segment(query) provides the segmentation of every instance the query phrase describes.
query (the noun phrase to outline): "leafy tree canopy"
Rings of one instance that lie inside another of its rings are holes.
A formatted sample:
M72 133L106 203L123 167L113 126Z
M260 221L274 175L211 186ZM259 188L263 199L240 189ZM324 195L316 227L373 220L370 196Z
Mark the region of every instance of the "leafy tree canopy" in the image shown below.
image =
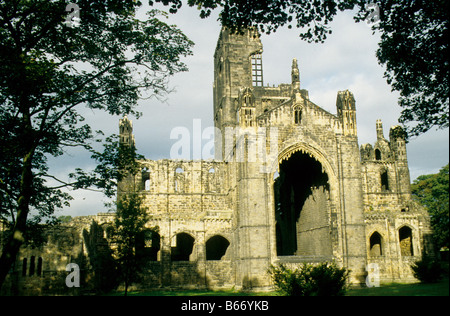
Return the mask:
M431 217L431 223L433 230L435 245L439 248L444 247L449 248L449 166L447 163L437 174L423 175L418 177L413 183L411 189L414 198L426 207Z
M448 15L450 2L446 0L187 0L188 5L198 7L202 18L208 17L215 8L221 10L219 18L223 25L238 31L247 27L256 27L260 32L269 34L284 26L289 28L296 27L300 29L300 38L309 42L323 42L332 31L330 24L339 11L353 10L355 22L372 21L372 29L382 35L376 55L380 64L386 66L385 77L394 91L400 92L399 105L403 108L399 122L405 125L409 136L419 135L434 127L441 128L449 128L449 86ZM181 6L181 0L154 0L170 6L170 12L176 12Z
M68 2L61 0L5 0L0 2L0 215L11 223L11 237L4 246L0 260L0 286L24 238L29 219L28 214L32 211L42 219L51 216L55 210L67 203L71 197L60 188L70 186L78 188L94 185L104 188L105 182L94 180L81 172L74 172L73 182L68 183L50 174L47 162L49 156L61 156L67 148L80 146L90 151L102 135L100 131L94 132L90 126L84 123L82 108L101 110L114 115L132 114L139 116L134 106L142 95L156 96L167 93L167 78L177 72L188 70L180 58L191 53L192 42L179 30L163 21L164 13L155 10L149 11L145 20L136 19L136 12L143 3L135 0L80 0L68 7ZM58 185L50 185L48 180L56 181ZM78 15L79 21L71 20Z

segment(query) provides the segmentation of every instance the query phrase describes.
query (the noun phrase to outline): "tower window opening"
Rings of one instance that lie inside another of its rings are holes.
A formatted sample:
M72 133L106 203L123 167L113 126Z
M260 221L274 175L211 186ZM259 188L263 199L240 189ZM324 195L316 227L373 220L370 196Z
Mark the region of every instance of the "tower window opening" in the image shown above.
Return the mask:
M379 149L376 149L375 152L375 159L377 160L381 160L381 153Z
M389 189L388 173L389 172L385 171L381 173L381 185L382 191L388 191Z
M301 114L301 109L297 108L295 108L294 113L294 121L296 125L299 125L301 122L301 118L302 112Z
M252 80L253 86L258 87L262 87L263 85L262 63L262 55L260 54L255 54L251 56L252 74Z

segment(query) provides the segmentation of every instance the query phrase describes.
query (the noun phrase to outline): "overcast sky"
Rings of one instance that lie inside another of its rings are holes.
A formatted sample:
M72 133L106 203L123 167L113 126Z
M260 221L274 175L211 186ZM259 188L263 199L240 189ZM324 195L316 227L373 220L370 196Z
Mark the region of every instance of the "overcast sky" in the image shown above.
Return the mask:
M390 126L398 124L398 118L401 110L397 104L398 93L393 93L383 77L384 68L378 64L375 54L379 38L377 34L373 35L369 26L365 23L354 23L351 13L340 13L331 25L333 32L323 44L310 44L298 39L298 29L281 29L272 35L262 35L264 85L277 85L281 83L290 83L292 58L297 58L300 72L301 88L309 91L310 100L331 113L336 114L336 92L348 89L355 95L356 103L359 145L367 143L375 144L376 138L375 121L380 118L383 122L384 134L388 140ZM199 18L197 10L184 5L178 13L170 16L169 23L177 25L195 44L193 50L194 54L184 59L190 71L178 74L171 78L170 86L176 90L168 95L165 102L154 99L141 100L138 108L144 115L138 120L132 117L136 144L139 152L150 159L170 158L170 148L177 140L170 139L170 131L177 126L185 127L192 131L193 119L201 119L202 130L213 125L213 56L220 30L220 23L213 17L203 20ZM411 140L407 147L409 166L412 180L422 174L437 173L449 160L449 129L438 131L434 130ZM70 192L75 199L70 206L56 215L89 215L107 211L103 204L105 200L102 194L85 191ZM89 159L89 155L80 150L74 150L61 157L51 160L51 171L63 178L76 167L92 168L95 164ZM118 133L119 118L88 110L84 112L87 120L92 126L94 130L101 129L107 134Z

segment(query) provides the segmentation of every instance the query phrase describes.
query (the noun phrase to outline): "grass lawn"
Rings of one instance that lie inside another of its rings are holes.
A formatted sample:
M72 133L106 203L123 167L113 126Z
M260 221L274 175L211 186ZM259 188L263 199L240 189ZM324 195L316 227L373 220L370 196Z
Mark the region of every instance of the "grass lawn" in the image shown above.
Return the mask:
M174 291L166 290L156 290L152 291L134 291L128 292L127 296L275 296L278 294L275 292L244 292L229 290L218 291L206 290L172 290ZM119 296L123 295L123 292L115 292L108 295Z
M450 279L446 278L437 283L421 284L423 283L403 284L391 284L381 285L380 287L353 289L347 291L346 295L349 296L449 296L449 280Z
M387 284L379 287L351 289L347 291L346 296L449 296L449 280L447 276L446 278L437 283L425 284L420 283L406 284ZM153 291L134 291L128 292L128 296L276 296L279 294L275 292L242 292L229 290L229 291L192 290L178 290L174 291L164 290L157 290ZM109 294L119 296L124 294L122 292L115 292Z

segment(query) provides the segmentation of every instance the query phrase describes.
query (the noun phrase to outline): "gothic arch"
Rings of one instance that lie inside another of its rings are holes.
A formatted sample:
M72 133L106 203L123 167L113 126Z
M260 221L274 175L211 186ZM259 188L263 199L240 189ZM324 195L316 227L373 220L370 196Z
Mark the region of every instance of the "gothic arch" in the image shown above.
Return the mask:
M373 231L369 236L369 254L371 257L382 256L384 251L383 246L383 236L377 231Z
M282 150L280 152L278 156L278 160L273 161L271 169L273 173L279 170L279 166L283 160L289 159L294 153L299 152L305 153L316 160L322 165L330 180L334 182L337 179L335 170L331 165L326 155L323 151L315 147L303 142L298 142L298 143L288 146Z
M241 107L254 107L254 95L251 89L249 88L245 88L242 92L240 98L241 103Z
M331 237L332 224L331 217L336 211L338 193L337 178L331 165L323 152L310 145L303 143L296 143L281 151L276 161L277 167L273 175L278 173L278 177L272 177L273 206L276 252L278 256L312 256L331 259L335 242Z
M401 256L414 256L414 229L412 228L408 225L402 225L398 230L398 236L399 240L400 252Z

